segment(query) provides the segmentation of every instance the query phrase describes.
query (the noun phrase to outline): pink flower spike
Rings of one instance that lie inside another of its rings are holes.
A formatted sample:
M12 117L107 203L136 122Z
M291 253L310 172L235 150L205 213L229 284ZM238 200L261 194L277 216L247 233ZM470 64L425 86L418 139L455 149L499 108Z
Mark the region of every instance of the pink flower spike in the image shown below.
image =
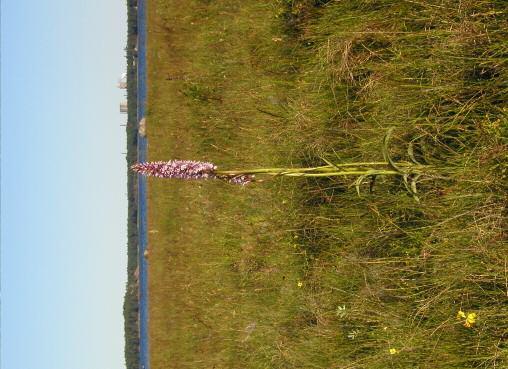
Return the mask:
M161 161L153 162L137 163L130 168L144 176L152 176L162 178L195 179L212 179L217 177L214 172L217 167L213 163L184 160L173 160L167 162Z

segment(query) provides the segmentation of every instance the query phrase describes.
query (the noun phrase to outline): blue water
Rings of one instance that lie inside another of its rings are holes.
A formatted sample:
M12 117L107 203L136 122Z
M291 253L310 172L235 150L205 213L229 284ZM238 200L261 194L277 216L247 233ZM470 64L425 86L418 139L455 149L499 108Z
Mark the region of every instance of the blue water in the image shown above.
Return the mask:
M149 352L148 329L148 290L147 261L144 255L147 245L147 212L146 189L146 178L138 174L138 210L139 260L139 313L140 335L140 369L150 369ZM137 115L138 123L145 116L146 93L146 5L145 0L138 0L138 47L137 70ZM146 161L147 153L147 139L138 134L138 149L137 158L138 162L142 162Z

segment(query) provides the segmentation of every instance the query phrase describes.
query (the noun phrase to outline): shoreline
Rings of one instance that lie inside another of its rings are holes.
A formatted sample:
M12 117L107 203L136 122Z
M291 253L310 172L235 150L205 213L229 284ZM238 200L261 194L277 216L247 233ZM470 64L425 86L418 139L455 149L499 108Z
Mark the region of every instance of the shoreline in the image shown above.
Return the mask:
M144 256L147 249L147 224L146 213L147 209L146 186L147 185L145 177L138 175L138 225L139 245L138 256L139 278L139 365L141 369L150 369L149 354L148 329L148 281L147 270L148 266L146 258ZM144 119L146 100L146 4L145 0L138 0L138 44L137 67L137 123ZM146 161L147 149L147 141L146 137L138 133L138 146L137 150L138 162Z

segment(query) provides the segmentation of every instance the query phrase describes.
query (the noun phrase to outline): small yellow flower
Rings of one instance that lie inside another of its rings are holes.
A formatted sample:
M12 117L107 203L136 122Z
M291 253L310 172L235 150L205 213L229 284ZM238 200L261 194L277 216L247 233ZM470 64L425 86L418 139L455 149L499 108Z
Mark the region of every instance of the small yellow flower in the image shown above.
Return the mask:
M464 319L466 318L466 314L461 310L459 310L457 314L457 319L460 320L461 318Z
M399 353L400 351L394 348L390 348L389 351L390 355L394 355Z
M468 313L465 321L464 324L465 327L469 328L476 323L477 314L475 313Z
M463 310L459 310L457 314L457 320L459 320L463 321L463 325L467 328L471 328L476 322L477 316L477 314L472 312L466 314Z
M297 285L299 285L297 286L301 288L303 286L303 282L299 281L298 281Z

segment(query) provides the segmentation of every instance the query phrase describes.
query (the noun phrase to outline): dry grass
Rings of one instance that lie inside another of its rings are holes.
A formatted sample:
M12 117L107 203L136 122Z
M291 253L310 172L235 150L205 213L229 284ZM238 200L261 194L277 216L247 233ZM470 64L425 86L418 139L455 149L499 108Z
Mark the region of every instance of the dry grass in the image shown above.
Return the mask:
M150 311L151 367L155 368L501 368L507 364L508 300L506 229L507 132L506 7L503 2L409 1L202 1L150 0L149 5L149 93L147 127L150 160L189 159L213 161L224 169L285 165L317 164L322 156L346 162L381 160L381 140L388 126L396 127L391 153L398 160L414 159L439 167L442 178L423 181L419 186L421 203L416 203L399 180L379 178L371 194L366 190L360 199L349 182L329 179L273 181L243 188L216 182L183 182L151 180L149 184ZM455 317L459 310L477 313L478 320L468 329Z

